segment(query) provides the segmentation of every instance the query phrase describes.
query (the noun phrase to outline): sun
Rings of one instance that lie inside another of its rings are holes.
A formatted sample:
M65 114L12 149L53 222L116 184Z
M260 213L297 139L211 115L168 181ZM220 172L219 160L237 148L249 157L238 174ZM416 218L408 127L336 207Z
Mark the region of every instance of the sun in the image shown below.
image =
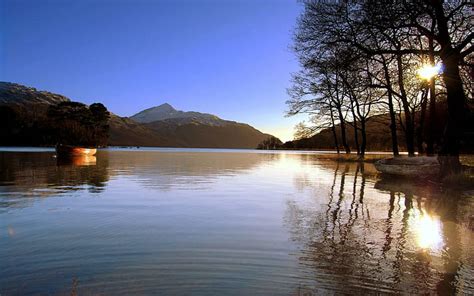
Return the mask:
M423 79L429 80L435 76L441 73L442 67L443 66L439 63L435 64L437 65L433 65L427 64L423 65L417 72L420 78L421 77Z

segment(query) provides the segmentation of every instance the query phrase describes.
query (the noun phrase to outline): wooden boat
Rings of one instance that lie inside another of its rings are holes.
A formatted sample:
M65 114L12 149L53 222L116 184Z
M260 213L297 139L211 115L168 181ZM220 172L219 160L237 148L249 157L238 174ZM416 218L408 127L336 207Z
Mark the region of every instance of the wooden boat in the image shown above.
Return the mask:
M97 150L96 148L80 147L67 145L59 144L57 145L56 146L56 151L59 157L60 156L84 156L82 155L92 156L96 154Z
M438 161L436 157L420 156L418 157L398 157L380 160L374 163L376 169L383 174L400 176L407 177L414 177L421 178L429 176L434 176L439 174L440 170L440 166Z

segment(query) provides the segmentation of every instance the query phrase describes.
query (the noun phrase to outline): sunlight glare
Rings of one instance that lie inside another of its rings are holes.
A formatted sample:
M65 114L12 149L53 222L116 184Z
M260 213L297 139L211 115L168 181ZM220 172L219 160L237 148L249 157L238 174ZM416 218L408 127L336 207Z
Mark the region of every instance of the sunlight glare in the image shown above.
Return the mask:
M425 249L431 249L433 250L438 249L443 241L441 230L441 224L439 218L433 217L428 214L423 212L419 212L415 217L414 222L414 227L417 243L420 248Z
M433 66L434 65L426 64L424 65L417 71L419 76L423 79L429 80L435 76L441 73L442 68L442 64L438 63L437 64Z

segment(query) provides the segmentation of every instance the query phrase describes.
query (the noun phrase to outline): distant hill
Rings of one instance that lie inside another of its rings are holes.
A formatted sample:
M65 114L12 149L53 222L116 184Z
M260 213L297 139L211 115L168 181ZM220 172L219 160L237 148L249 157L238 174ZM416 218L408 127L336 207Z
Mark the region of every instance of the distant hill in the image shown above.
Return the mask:
M391 132L389 127L390 119L388 114L381 114L370 117L366 127L367 133L367 151L392 151L392 147ZM279 147L283 149L304 149L331 150L335 149L332 131L329 127L310 137L289 141ZM474 141L474 117L466 118L466 126L461 136L460 148L463 153L473 153ZM401 128L400 119L397 119L397 129L398 146L400 151L406 151L406 141L404 132ZM346 135L347 141L353 152L355 152L356 148L354 137L354 130L350 122L346 126ZM442 120L437 120L434 125L435 142L441 143L441 139L445 122ZM446 118L447 107L445 102L438 102L437 107L437 118ZM340 124L336 125L336 132L341 150L343 152L341 136ZM361 140L361 136L359 131L359 143Z
M163 104L157 107L150 108L138 113L130 118L121 117L111 113L109 122L110 130L109 145L116 146L142 146L175 147L232 148L256 148L258 144L271 136L261 132L247 124L224 120L214 115L196 112L190 112L178 111L168 104ZM0 138L0 145L54 145L52 138L48 135L47 112L48 106L70 101L67 97L14 83L0 82L0 132L8 137Z
M158 106L146 109L130 117L134 121L142 123L149 123L151 122L169 119L182 119L184 118L189 119L191 118L205 124L217 124L221 119L214 115L210 114L203 113L191 111L186 112L184 111L177 110L167 103L165 103Z
M388 124L390 121L388 115L377 115L372 117L371 117L367 123L367 151L391 151L391 132ZM333 150L335 149L333 136L331 128L327 128L310 137L286 142L281 146L285 149L306 149L329 150ZM349 146L355 151L354 129L350 124L346 124L346 136ZM402 130L398 130L397 134L399 147L402 151L406 149L404 135ZM342 142L341 137L340 126L339 123L336 127L336 133L338 138L338 142L342 152ZM361 137L359 134L359 141L361 141Z

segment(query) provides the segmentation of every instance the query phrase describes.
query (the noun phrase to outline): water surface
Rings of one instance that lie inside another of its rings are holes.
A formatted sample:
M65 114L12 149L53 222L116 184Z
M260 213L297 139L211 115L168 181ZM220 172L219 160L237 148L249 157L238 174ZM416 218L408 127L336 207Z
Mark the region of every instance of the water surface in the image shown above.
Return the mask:
M469 192L443 191L434 184L379 178L371 164L337 163L318 153L281 152L269 153L245 150L154 149L140 150L115 149L98 151L97 156L71 160L58 160L51 149L11 149L0 153L0 295L35 294L68 295L72 293L114 295L127 294L218 295L290 295L406 293L474 294L474 194Z

